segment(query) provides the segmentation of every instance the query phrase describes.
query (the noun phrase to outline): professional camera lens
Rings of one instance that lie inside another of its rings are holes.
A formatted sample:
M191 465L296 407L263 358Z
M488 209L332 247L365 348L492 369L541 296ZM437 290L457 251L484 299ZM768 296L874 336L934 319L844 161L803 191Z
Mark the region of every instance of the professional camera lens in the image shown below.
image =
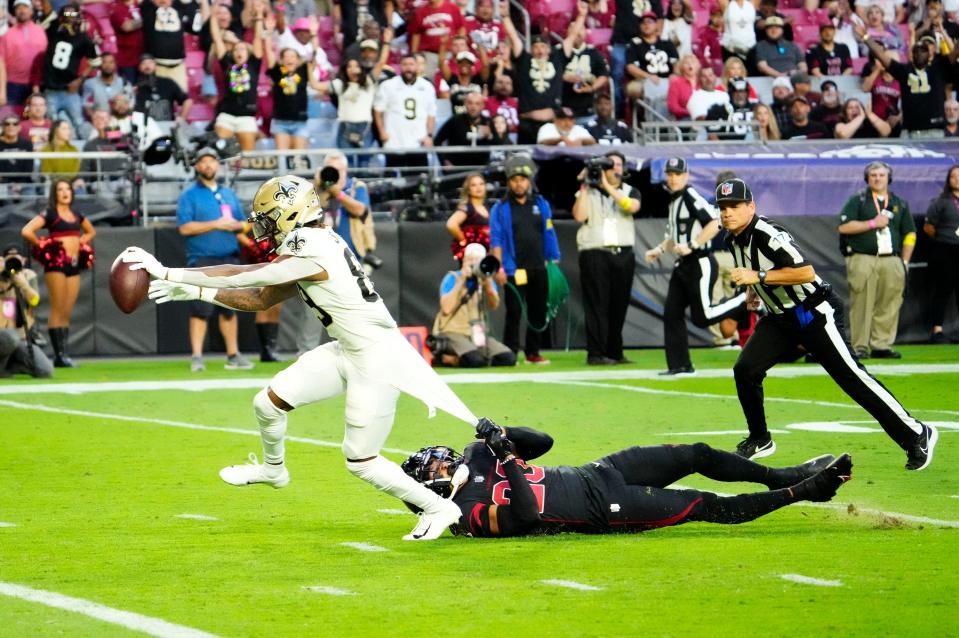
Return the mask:
M340 178L340 173L335 167L327 166L321 169L319 178L321 190L325 190L338 183Z

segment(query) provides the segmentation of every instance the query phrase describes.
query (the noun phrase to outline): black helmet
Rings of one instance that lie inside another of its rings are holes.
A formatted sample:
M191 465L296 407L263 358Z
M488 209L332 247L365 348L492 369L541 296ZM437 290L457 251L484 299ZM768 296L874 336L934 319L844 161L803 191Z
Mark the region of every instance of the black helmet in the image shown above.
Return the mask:
M452 491L451 478L456 469L463 463L463 457L453 449L445 446L429 446L421 449L406 459L401 466L404 472L409 476L438 494L443 498L448 498ZM438 462L450 462L447 477L435 478L435 466Z

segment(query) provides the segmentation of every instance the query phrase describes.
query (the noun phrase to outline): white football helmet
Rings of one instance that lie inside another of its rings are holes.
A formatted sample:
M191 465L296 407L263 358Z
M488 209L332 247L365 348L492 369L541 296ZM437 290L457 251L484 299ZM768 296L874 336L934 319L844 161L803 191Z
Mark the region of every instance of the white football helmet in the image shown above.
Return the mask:
M280 246L287 235L297 227L316 220L322 216L322 211L318 197L311 182L294 174L272 178L263 184L256 193L253 200L253 207L250 220L253 226L254 240L259 242L265 239L271 239L275 246Z

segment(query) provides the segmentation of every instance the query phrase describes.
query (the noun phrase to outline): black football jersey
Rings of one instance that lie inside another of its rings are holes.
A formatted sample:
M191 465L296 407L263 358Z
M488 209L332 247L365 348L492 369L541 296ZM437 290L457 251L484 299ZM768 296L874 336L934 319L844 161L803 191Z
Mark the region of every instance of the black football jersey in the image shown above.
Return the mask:
M568 466L546 467L525 463L521 466L539 507L541 525L526 533L555 533L563 531L598 532L606 528L604 512L596 504L599 499L593 498L597 489L595 481L588 480L588 473L582 469ZM503 518L510 503L510 485L499 462L483 442L476 442L466 448L464 456L469 472L468 480L455 495L454 502L461 508L462 516L455 530L457 534L475 536L490 536L489 510L492 505L498 506L498 517ZM522 452L521 446L517 443L517 453Z
M96 45L85 33L79 32L71 34L54 23L47 31L48 45L44 60L43 71L43 88L53 90L66 90L69 84L78 78L80 65L84 57L93 60L98 59L100 54Z

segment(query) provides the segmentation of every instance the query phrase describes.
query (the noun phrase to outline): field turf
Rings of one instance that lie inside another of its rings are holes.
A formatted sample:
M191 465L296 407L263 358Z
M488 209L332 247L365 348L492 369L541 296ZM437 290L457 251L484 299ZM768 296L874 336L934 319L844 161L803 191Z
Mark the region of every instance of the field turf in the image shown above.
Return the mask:
M290 421L287 459L293 481L287 489L228 487L216 472L260 450L250 405L258 378L265 382L281 365L260 365L252 372L228 373L210 356L207 373L190 374L187 360L90 361L43 384L23 377L0 383L0 414L4 459L0 480L0 530L0 585L19 585L74 597L222 636L491 636L516 634L554 636L959 636L959 365L959 346L903 347L904 359L878 376L918 418L943 424L933 466L921 473L904 472L905 455L828 378L804 363L776 368L799 374L766 379L767 415L780 450L763 463L788 466L824 452L853 454L854 478L828 507L795 505L739 527L694 523L635 535L541 537L486 540L445 537L431 544L401 541L416 521L399 503L347 474L338 445L342 436L343 398L296 411ZM583 364L584 353L552 353L550 367L520 366L496 383L461 383L464 373L456 373L452 387L474 411L508 425L526 425L551 433L557 443L540 464L579 464L630 445L702 441L730 450L742 436L743 419L729 371L737 353L699 350L692 354L698 369L726 372L672 381L644 378L665 362L661 351L631 351L635 364L612 369L631 378L605 379ZM4 595L0 588L0 636L134 636L139 632L76 613ZM403 396L388 446L401 452L437 442L460 448L472 438L469 427L442 413L430 421L422 404ZM97 388L91 384L249 380L248 387L203 389ZM691 476L681 484L728 493L755 491L761 486L717 483ZM939 373L914 372L922 364L954 364ZM817 579L815 585L784 580L789 573ZM575 589L543 581L570 581L596 589Z

